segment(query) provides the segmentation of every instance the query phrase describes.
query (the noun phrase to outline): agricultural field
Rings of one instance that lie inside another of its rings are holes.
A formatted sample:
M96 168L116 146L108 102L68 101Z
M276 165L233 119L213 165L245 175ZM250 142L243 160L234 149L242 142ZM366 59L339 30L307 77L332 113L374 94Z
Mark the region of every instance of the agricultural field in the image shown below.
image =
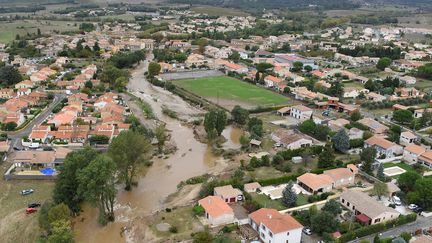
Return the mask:
M290 99L284 96L265 89L239 80L237 79L225 76L220 76L216 77L210 77L173 81L174 84L188 91L211 101L215 103L230 109L236 105L240 105L246 108L251 108L259 106L264 107L283 105L288 103Z
M37 33L38 27L41 31L43 33L55 31L63 32L64 31L71 31L78 30L78 25L81 24L77 22L63 21L57 21L35 20L19 20L11 22L1 22L0 27L0 33L2 33L0 36L0 43L8 43L14 40L17 34L22 36L28 33Z

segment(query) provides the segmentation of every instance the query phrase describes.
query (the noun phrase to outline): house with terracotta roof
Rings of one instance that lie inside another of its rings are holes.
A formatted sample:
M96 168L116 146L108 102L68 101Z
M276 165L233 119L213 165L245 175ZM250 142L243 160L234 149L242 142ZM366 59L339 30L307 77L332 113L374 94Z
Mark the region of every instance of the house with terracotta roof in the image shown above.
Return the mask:
M365 139L364 148L373 147L376 149L377 153L377 157L385 156L385 158L390 158L394 157L403 153L403 147L393 142L387 140L383 137L378 135L375 135L366 140Z
M56 127L58 127L61 125L71 125L77 118L77 112L69 111L64 111L62 110L61 112L57 113L54 117L47 121L48 124L52 124Z
M295 105L297 106L292 106L290 110L290 116L300 120L300 121L304 121L311 118L312 114L313 114L313 110L303 105Z
M385 133L389 129L387 126L383 125L377 121L373 119L369 118L364 118L358 121L358 122L363 125L369 128L370 131L376 134L380 134Z
M427 108L425 109L418 109L414 111L414 118L421 118L425 112L431 113L432 112L432 108Z
M262 187L261 186L258 182L252 182L250 183L244 184L244 191L248 192L249 193L251 192L255 192Z
M20 82L16 84L15 85L15 89L26 88L32 88L34 87L34 83L30 80L25 80Z
M227 185L225 186L215 187L214 190L214 196L218 196L228 203L232 203L243 200L243 194L239 189L231 187L233 186L231 185Z
M248 68L239 64L229 62L225 62L223 65L227 72L235 72L239 74L246 74L248 72Z
M404 148L403 156L403 160L409 164L412 165L412 164L416 164L418 161L419 156L426 152L426 149L418 145L414 144L410 144Z
M233 209L219 196L209 196L198 201L199 205L204 208L205 212L205 217L211 225L215 226L233 223L235 221L235 217Z
M334 120L330 120L328 123L328 127L333 131L338 131L345 128L346 124L347 125L351 123L347 120L342 118L341 118Z
M14 95L14 90L9 88L3 88L1 89L0 90L0 98L5 99L9 99L13 97Z
M374 92L369 92L366 96L367 99L375 102L378 102L386 100L387 98L384 96Z
M253 229L258 232L259 236L261 240L266 243L277 243L279 242L300 243L301 241L303 225L301 224L289 214L280 214L277 210L268 208L262 208L250 214L249 213L250 224Z
M277 88L283 81L283 80L277 77L271 75L267 75L266 77L265 75L264 82L266 87L271 88L275 88L275 87Z
M357 221L366 225L369 225L381 223L398 218L400 214L399 212L392 208L388 207L369 196L366 193L354 190L345 190L340 196L340 203L346 208L353 212L355 216Z
M297 184L310 193L315 194L323 193L333 191L331 190L353 185L355 181L355 176L359 170L355 167L350 164L345 168L340 168L325 170L322 174L306 173L298 177L297 178Z
M48 141L48 137L50 130L51 132L51 127L46 125L44 125L34 126L28 138L33 142L45 143Z
M430 169L432 169L432 151L428 150L427 151L421 154L418 158L418 164L422 165Z

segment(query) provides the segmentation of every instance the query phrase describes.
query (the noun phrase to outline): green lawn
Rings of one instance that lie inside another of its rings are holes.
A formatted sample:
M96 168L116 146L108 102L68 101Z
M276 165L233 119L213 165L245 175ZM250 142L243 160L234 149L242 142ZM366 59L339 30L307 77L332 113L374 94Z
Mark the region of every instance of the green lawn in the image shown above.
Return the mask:
M232 103L239 102L260 106L274 106L288 104L289 98L265 89L227 76L219 76L217 77L209 77L174 81L174 84L202 97L213 99L219 98L220 104L224 104L224 101L232 105Z
M250 193L252 199L256 202L262 207L268 208L272 208L278 210L283 210L287 208L282 204L282 200L281 199L273 200L269 197L263 194L254 193ZM307 196L306 196L302 194L298 194L297 197L296 206L300 206L304 205L308 203Z
M384 163L383 166L385 168L393 167L396 166L401 168L407 171L408 173L408 171L418 173L413 167L409 165L402 162L400 163ZM397 176L393 176L392 178L396 178L400 176L398 174Z

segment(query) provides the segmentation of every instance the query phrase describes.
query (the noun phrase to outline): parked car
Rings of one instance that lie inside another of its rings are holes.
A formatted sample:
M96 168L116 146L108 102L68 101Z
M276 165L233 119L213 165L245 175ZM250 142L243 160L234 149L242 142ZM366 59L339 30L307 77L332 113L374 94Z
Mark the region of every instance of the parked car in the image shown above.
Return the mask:
M29 204L28 203L28 208L36 208L41 206L41 204L36 202L34 202Z
M407 209L414 210L419 207L419 206L415 204L411 204L407 207L409 208Z
M24 195L22 196L27 195L28 195L34 192L34 190L32 189L25 189L21 191L21 195Z
M302 232L307 235L311 235L312 233L311 229L306 227L304 228L303 228Z
M31 214L37 212L37 209L35 208L27 208L26 210L26 214Z
M397 206L403 205L402 204L402 203L399 197L395 196L393 196L392 199L393 203Z
M414 212L418 214L422 213L423 212L423 208L419 207L416 208L412 210L414 211Z

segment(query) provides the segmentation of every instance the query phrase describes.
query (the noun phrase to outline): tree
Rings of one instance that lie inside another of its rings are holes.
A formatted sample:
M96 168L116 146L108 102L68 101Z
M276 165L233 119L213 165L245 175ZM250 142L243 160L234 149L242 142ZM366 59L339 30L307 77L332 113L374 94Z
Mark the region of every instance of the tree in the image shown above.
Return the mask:
M421 177L418 173L411 171L407 171L399 176L397 180L398 185L401 190L406 193L411 192L409 191L414 191L414 187L416 183L416 181L420 179Z
M217 132L218 137L219 135L220 137L222 133L225 128L227 121L227 116L225 111L221 109L220 109L217 111L216 120L215 128Z
M260 63L256 64L256 68L259 73L264 73L273 68L274 66L272 64L263 62L264 63Z
M152 78L160 73L161 69L161 67L159 63L154 62L150 62L148 66L148 75Z
M112 85L114 85L116 80L120 77L124 77L129 78L130 76L129 72L127 70L123 70L116 67L114 65L108 64L109 65L104 65L104 66L100 75L100 79L102 82L109 83Z
M66 157L62 165L59 170L60 172L57 179L54 190L53 195L54 202L58 204L65 203L69 207L72 212L77 213L80 211L80 204L83 200L83 198L78 192L78 185L79 187L78 176L79 172L89 164L87 163L97 157L98 152L89 147L84 148L86 149L70 152Z
M293 183L291 182L289 182L287 186L285 188L282 193L282 202L286 207L295 206L296 204L297 198L297 194L294 192L293 187Z
M294 61L296 62L293 62L293 67L290 69L294 72L298 72L302 70L303 68L303 63L298 61Z
M3 130L8 131L12 131L16 129L17 125L17 123L13 122L8 122L4 124L2 124L2 126Z
M97 41L94 43L93 50L95 52L99 52L101 50L98 42Z
M398 122L405 124L409 124L412 120L413 119L413 115L411 111L409 110L395 110L393 113L393 119Z
M164 145L168 137L166 133L165 125L162 124L158 126L155 131L155 136L157 140L158 144L158 152L161 153L162 153Z
M383 70L391 65L392 61L390 58L386 57L381 57L383 58L380 58L376 66L378 69Z
M240 141L239 141L241 145L242 148L248 148L250 144L251 139L247 136L246 135L242 135L240 138Z
M261 119L254 117L253 117L249 119L248 124L248 130L251 135L252 138L258 139L262 137L263 135L263 123Z
M358 111L356 111L352 113L350 117L351 121L355 122L361 119L362 117L361 113Z
M306 65L304 68L305 71L307 72L311 72L313 69L310 65Z
M318 167L321 168L329 168L334 166L335 162L335 157L330 147L325 147L321 153L319 154L318 163Z
M350 140L348 135L345 131L345 129L341 129L332 139L333 145L334 148L339 151L343 153L347 152L349 150L350 146Z
M327 201L324 206L323 205L322 211L325 211L330 213L335 216L339 215L342 211L342 209L339 203L333 199L332 199L328 201Z
M58 220L52 223L52 231L48 238L46 242L49 243L73 243L74 241L74 237L73 232L71 227L71 223L70 221L62 220Z
M114 138L109 147L108 152L109 155L113 160L116 164L119 172L119 180L125 183L125 189L130 191L135 176L140 166L144 164L148 161L150 153L152 149L151 145L148 139L142 135L136 132L132 131L124 131L115 138Z
M15 67L11 66L2 66L4 67L0 67L0 81L2 85L7 86L13 85L21 81L22 79L22 78L19 72Z
M205 231L199 231L201 232L194 233L193 238L193 243L207 243L212 242L214 238L212 234L210 233L208 229L203 230Z
M377 87L376 82L372 81L373 80L369 80L364 84L364 88L369 90L370 91L377 91L378 88Z
M240 59L240 55L238 51L233 51L231 55L229 55L228 59L234 61L234 62L238 62Z
M105 155L100 155L93 160L82 170L78 176L79 186L78 191L90 204L99 208L99 222L104 225L109 221L114 221L114 205L117 191L115 185L116 164L114 162L111 158Z
M50 225L59 220L70 221L72 212L71 211L67 205L63 203L62 203L52 207L48 212L47 217L47 219Z
M240 125L245 125L249 117L249 111L245 109L244 109L238 105L237 105L232 109L231 114L232 118L234 122Z
M217 114L215 110L209 110L211 111L207 112L204 118L204 128L207 134L208 139L212 139L216 137L217 135L216 128L215 130L217 119Z
M384 181L385 180L384 167L381 162L379 166L378 165L377 174L377 178L382 181Z
M370 147L363 149L361 153L360 154L360 158L363 163L361 169L366 172L366 173L371 174L373 169L372 166L376 157L377 152L375 148L373 147Z
M321 235L323 232L330 233L334 232L337 230L339 223L335 217L334 216L334 215L326 211L317 214L311 217L311 230Z
M298 127L298 128L302 133L309 134L313 133L316 129L316 125L311 118L301 123Z
M432 178L431 178L425 177L427 178L421 178L416 181L414 188L414 190L418 197L418 204L424 208L428 210L432 209Z
M331 87L329 88L327 92L330 96L337 97L342 97L344 93L344 87L342 83L336 81L331 83Z
M375 182L373 187L373 191L376 196L378 196L378 199L381 200L381 197L388 194L389 193L387 184L383 182Z

